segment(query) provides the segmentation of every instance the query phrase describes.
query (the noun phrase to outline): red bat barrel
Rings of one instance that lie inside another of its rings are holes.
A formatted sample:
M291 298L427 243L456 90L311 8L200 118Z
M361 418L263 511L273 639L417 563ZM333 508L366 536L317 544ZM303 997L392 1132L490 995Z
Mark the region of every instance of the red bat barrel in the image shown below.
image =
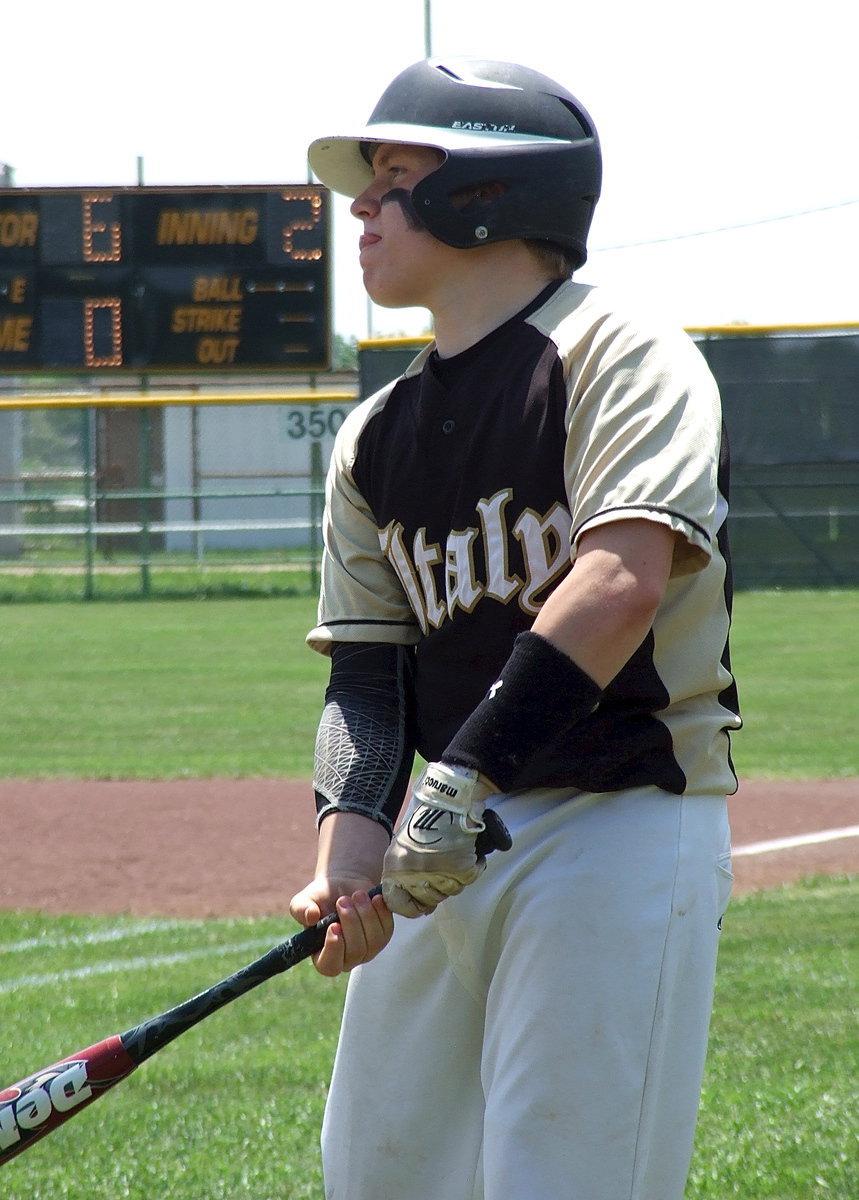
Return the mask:
M107 1090L128 1076L137 1066L124 1047L120 1035L114 1035L41 1070L21 1081L0 1091L0 1164L5 1163L98 1098Z

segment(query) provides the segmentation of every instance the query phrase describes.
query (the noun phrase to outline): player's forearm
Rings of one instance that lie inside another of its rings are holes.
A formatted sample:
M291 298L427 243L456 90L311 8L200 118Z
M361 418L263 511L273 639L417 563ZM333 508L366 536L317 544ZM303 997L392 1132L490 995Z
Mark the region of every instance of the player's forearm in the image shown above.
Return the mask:
M675 537L669 528L651 522L632 520L601 527L583 538L580 553L572 572L547 599L531 628L565 653L600 686L605 688L637 650L649 632L670 573Z
M606 687L638 649L651 627L655 608L628 603L624 592L606 590L596 591L582 590L571 597L555 593L546 603L532 626L532 632L540 635L569 657L601 687Z
M320 825L317 848L316 876L334 879L363 879L377 883L381 877L382 862L389 843L389 836L385 828L376 821L355 813L347 812L334 812L325 818Z
M411 689L411 655L407 647L372 643L360 644L340 643L333 648L331 677L326 692L326 702L317 732L313 779L319 821L324 823L341 811L371 818L392 833L407 788L414 752Z
M583 537L575 567L545 603L530 632L518 636L511 654L489 692L451 740L441 757L445 762L470 768L505 791L515 787L529 767L555 740L569 732L598 706L603 691L647 636L670 572L675 537L669 529L649 522L632 520L602 527Z

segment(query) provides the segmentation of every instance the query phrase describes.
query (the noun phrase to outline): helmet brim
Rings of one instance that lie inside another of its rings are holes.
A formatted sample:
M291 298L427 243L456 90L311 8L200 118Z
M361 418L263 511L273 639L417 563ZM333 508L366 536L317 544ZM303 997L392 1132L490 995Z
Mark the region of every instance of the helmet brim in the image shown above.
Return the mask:
M311 168L318 179L333 191L355 198L372 182L373 172L361 148L367 144L408 144L432 147L446 152L467 151L471 154L482 151L492 154L504 149L529 145L562 144L564 140L539 135L492 130L454 129L408 124L372 124L357 134L316 139L309 147L308 157Z

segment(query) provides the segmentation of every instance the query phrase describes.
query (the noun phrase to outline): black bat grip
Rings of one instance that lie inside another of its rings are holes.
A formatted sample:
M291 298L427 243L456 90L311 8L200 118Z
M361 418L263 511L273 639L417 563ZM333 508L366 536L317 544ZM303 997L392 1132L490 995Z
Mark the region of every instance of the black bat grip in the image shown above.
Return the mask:
M300 930L256 960L202 992L170 1010L150 1019L120 1035L123 1047L137 1065L141 1063L194 1025L236 998L307 958L322 948L327 929L339 919L336 912L326 916L314 925ZM382 893L379 886L369 891L371 897Z
M324 944L327 929L339 920L336 911L322 918L319 922L300 931L269 953L275 954L279 953L290 960L287 965L290 966L310 956L320 950ZM382 888L379 884L368 893L370 897L382 894Z

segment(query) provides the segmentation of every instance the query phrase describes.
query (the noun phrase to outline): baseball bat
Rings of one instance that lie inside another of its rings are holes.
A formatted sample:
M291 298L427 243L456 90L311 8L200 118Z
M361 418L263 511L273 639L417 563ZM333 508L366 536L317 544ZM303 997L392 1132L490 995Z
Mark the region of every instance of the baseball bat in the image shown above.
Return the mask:
M230 1002L321 949L327 928L338 919L334 912L313 925L292 935L246 966L184 1002L122 1033L105 1039L44 1068L0 1092L0 1166L6 1163L105 1094L108 1090L129 1076L139 1065L189 1029ZM381 894L378 886L369 895Z

